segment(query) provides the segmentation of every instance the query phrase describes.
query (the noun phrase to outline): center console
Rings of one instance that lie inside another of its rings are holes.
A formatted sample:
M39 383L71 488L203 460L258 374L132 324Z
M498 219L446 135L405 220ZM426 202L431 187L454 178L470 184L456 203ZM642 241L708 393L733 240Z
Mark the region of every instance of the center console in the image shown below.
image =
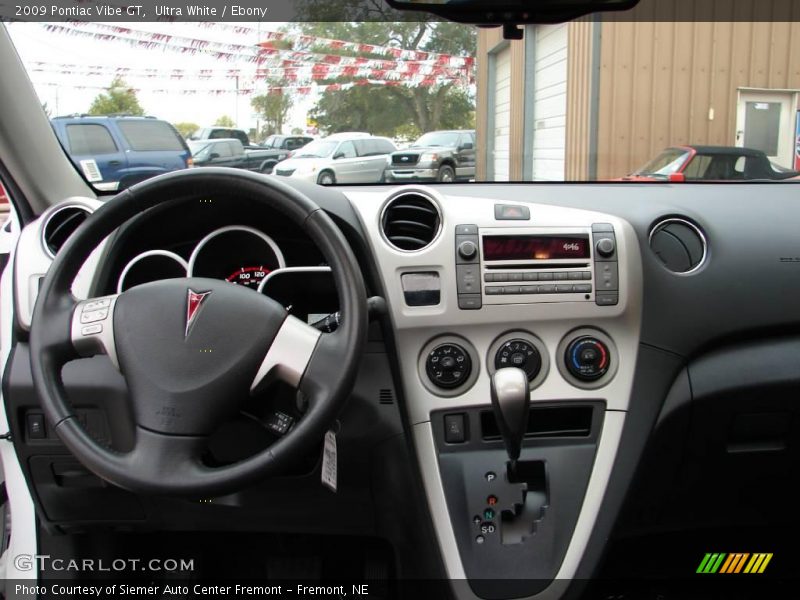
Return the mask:
M468 582L456 590L457 596L487 598L558 597L557 588L574 575L595 522L616 453L630 395L637 354L641 313L641 260L636 235L628 222L608 214L529 202L499 203L449 195L442 188L402 187L387 195L385 191L355 190L347 192L368 233L385 290L396 341L406 409L435 530L449 578ZM536 193L564 194L568 188L543 185Z

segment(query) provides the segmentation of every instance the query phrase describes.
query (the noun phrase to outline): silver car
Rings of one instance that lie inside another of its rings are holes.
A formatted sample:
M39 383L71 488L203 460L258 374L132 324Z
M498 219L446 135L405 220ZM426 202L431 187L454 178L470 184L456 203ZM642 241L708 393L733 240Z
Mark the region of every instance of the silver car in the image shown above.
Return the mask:
M396 147L390 139L361 133L340 133L312 142L298 150L294 156L277 164L273 173L279 176L294 177L324 185L362 183L377 183L383 180L388 155L395 151Z

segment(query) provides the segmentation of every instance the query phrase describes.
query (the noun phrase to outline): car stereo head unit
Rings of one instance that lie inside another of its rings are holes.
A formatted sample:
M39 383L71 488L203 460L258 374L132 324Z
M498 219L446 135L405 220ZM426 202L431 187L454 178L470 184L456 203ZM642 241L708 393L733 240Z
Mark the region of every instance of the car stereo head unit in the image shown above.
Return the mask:
M459 304L462 309L478 309L485 305L551 302L594 302L602 307L618 304L619 291L616 238L612 225L600 223L587 227L527 227L481 228L474 226L457 225L456 254Z

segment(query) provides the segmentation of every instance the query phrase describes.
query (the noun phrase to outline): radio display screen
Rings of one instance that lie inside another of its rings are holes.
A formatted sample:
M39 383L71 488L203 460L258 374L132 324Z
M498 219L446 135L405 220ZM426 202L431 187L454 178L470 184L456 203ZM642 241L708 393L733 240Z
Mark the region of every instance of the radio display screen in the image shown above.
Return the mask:
M516 236L500 235L483 236L483 247L484 261L540 260L571 259L588 259L590 255L589 235L520 235Z

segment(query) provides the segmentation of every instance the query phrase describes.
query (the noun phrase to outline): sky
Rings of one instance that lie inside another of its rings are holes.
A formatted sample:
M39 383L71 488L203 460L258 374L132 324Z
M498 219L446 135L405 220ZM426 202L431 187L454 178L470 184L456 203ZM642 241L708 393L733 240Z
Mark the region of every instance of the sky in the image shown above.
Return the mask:
M186 55L163 49L148 49L132 47L124 43L49 32L40 23L6 23L7 27L42 103L46 102L52 116L86 112L100 89L77 89L79 85L107 87L112 80L112 73L99 76L73 75L56 72L31 72L32 63L75 64L91 67L115 67L173 69L254 69L254 65L219 59L203 54ZM172 122L194 122L201 126L212 125L221 115L227 115L237 121L238 127L247 130L255 126L257 118L250 105L250 96L235 95L236 81L232 78L170 80L135 77L125 77L131 87L143 89L136 94L146 114ZM134 24L114 23L140 30L242 45L256 44L259 40L259 33L279 29L284 23L235 23L256 30L252 33L234 34L228 29L196 23L154 23L138 22ZM295 101L290 113L286 133L296 126L305 129L307 112L313 107L317 95L312 93ZM200 89L230 89L232 93L219 95L201 94L186 95L147 92L144 88L178 90L183 88Z

